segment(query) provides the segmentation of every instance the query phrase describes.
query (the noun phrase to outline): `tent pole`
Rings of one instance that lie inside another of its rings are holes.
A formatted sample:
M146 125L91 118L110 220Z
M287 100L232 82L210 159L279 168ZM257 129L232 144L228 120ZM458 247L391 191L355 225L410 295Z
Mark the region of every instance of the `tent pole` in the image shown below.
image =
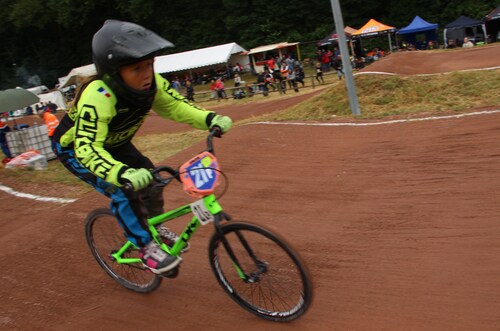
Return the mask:
M299 42L296 46L297 50L297 60L301 61L299 60L301 60L300 47L299 48L300 43Z

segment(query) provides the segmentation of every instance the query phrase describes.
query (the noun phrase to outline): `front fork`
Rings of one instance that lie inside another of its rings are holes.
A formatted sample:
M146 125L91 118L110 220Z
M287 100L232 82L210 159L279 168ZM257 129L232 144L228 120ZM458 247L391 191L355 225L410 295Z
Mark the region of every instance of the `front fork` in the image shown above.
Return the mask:
M223 212L218 213L220 214L215 215L214 223L216 234L220 239L230 258L240 278L244 281L248 283L253 283L258 282L261 274L267 272L267 264L259 260L255 255L252 249L240 231L234 231L237 237L254 263L258 270L259 271L253 272L249 275L244 271L229 242L226 238L220 223L225 220L230 221L231 217L227 214Z

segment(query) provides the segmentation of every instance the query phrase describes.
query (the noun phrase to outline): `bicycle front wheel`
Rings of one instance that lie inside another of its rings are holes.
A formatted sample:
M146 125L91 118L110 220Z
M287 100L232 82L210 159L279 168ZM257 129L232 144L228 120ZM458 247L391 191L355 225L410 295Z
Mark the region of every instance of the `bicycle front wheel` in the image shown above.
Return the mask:
M126 288L137 292L146 293L150 292L156 289L161 283L162 278L157 276L150 272L141 264L120 264L116 262L112 254L116 253L126 242L123 231L111 210L107 209L97 209L88 214L85 225L85 234L88 245L94 257L102 269L117 282ZM137 258L137 250L132 248L125 252L123 257L130 258Z
M279 322L285 322L293 320L304 314L311 304L313 292L310 274L299 256L286 241L270 231L260 226L245 222L232 222L222 225L223 236L214 233L209 244L209 256L212 269L219 283L230 297L246 310L264 319ZM236 267L235 259L240 268ZM227 245L223 244L225 239ZM233 254L229 253L228 248Z

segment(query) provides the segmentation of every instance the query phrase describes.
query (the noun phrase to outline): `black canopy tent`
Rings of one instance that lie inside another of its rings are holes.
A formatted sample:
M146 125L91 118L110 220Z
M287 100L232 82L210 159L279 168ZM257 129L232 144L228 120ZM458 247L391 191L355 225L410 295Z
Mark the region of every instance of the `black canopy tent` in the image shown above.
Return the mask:
M317 46L318 48L327 46L338 43L338 35L334 29L331 33L321 40L317 42ZM349 44L352 54L354 54L353 41L351 37L352 35L356 30L348 26L347 25L344 29L345 36L348 44Z
M486 31L485 24L481 21L464 16L461 16L454 21L446 25L443 33L444 39L445 47L448 47L448 40L453 40L458 41L458 45L462 43L465 37L467 37L476 43L486 41Z
M487 33L493 42L496 41L500 41L500 5L494 9L487 14L484 19L485 24Z

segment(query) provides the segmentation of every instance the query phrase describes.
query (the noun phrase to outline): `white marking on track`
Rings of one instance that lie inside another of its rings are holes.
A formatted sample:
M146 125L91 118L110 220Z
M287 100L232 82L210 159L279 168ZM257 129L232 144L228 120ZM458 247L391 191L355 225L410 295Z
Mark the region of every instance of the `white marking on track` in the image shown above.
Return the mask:
M453 115L439 116L434 116L422 118L417 118L397 120L376 122L360 123L317 123L295 122L261 122L249 123L249 124L278 125L286 125L309 126L367 126L382 125L398 123L411 122L447 119L452 119L470 116L483 115L498 113L500 112L500 110L491 110L489 111L483 111Z
M438 73L422 74L400 74L388 72L381 72L373 71L359 72L353 73L353 76L362 75L389 75L410 76L426 76L441 75L454 73L459 72L467 72L476 71L493 70L500 69L500 66L496 66L494 67L483 68L473 69L469 69L459 70L447 72Z
M77 199L56 198L54 197L45 197L26 193L18 192L11 188L0 184L0 190L17 197L30 199L38 201L48 202L65 203L71 203L77 200Z

